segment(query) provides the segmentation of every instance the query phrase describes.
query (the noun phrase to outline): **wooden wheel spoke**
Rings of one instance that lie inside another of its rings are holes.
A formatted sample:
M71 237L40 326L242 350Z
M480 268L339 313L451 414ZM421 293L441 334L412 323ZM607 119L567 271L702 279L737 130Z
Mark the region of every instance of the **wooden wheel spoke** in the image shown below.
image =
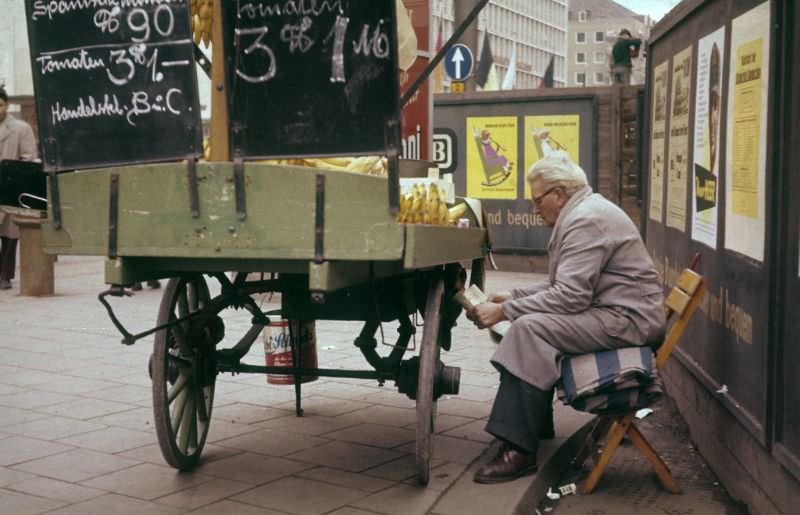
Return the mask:
M188 443L186 451L183 452L187 454L189 450L196 450L198 445L198 409L199 405L196 398L192 404L192 410L190 414L190 423Z
M171 426L173 433L177 433L181 426L187 400L188 400L188 389L183 389L178 395L172 413L171 422Z
M188 383L190 375L188 372L183 372L179 374L179 375L174 385L170 388L169 388L167 400L168 404L171 404L175 399L185 388Z
M202 422L208 422L208 412L206 403L207 401L205 393L205 388L198 388L196 392L197 413L198 419Z
M178 431L177 440L178 448L183 454L187 454L188 444L189 446L190 433L194 424L194 395L189 395L182 411L182 423Z

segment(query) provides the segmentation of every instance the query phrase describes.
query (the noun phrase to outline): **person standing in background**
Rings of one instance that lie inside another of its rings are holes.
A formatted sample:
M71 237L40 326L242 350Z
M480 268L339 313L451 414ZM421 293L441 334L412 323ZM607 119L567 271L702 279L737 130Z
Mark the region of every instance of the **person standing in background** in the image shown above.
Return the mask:
M630 85L632 67L631 57L637 57L642 43L641 39L633 37L628 29L622 29L619 34L618 38L612 48L612 84Z
M21 120L18 120L8 113L8 93L0 86L0 160L17 160L32 161L37 159L37 150L33 131L29 124ZM17 227L14 223L14 217L0 211L0 290L11 289L11 280L14 279L17 242L19 236Z

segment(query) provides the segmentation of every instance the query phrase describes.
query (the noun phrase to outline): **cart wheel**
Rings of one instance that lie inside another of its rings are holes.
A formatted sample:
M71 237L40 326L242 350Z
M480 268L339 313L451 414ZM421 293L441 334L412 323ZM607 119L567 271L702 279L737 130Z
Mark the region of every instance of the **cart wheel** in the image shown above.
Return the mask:
M213 340L210 344L205 330L190 329L190 323L195 323L200 317L156 332L152 362L152 385L155 428L163 456L170 465L181 470L187 470L197 465L207 436L213 402L216 367L213 360ZM157 323L161 325L200 310L208 305L210 297L208 286L202 274L171 279L165 289L159 309Z
M416 399L417 424L416 431L416 460L417 480L419 484L426 485L429 481L432 456L433 452L434 426L436 411L436 404L433 393L435 372L439 359L439 347L437 339L440 322L440 311L444 289L444 280L442 271L438 269L429 288L425 305L424 326L420 351L419 372Z

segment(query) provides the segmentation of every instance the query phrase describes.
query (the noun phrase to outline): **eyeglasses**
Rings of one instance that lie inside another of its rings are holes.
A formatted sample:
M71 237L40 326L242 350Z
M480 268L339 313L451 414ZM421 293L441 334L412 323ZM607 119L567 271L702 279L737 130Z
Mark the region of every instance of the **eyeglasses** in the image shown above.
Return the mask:
M537 207L541 204L545 197L549 195L551 193L559 187L557 186L556 186L549 189L541 195L537 197L533 197L533 201L534 203Z

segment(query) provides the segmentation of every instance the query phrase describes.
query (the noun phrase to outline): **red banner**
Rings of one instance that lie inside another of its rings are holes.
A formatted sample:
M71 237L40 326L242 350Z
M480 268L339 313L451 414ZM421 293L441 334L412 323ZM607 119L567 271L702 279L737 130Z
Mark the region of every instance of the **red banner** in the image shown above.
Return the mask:
M431 131L431 117L432 101L430 79L421 86L402 111L402 157L408 159L416 159L429 160L429 149L432 136ZM423 53L429 55L430 49L430 19L429 0L402 0L405 6L411 13L411 18L417 39L418 53ZM430 58L419 55L407 74L402 74L405 79L401 84L401 95L405 92L407 87L420 75L429 62Z

